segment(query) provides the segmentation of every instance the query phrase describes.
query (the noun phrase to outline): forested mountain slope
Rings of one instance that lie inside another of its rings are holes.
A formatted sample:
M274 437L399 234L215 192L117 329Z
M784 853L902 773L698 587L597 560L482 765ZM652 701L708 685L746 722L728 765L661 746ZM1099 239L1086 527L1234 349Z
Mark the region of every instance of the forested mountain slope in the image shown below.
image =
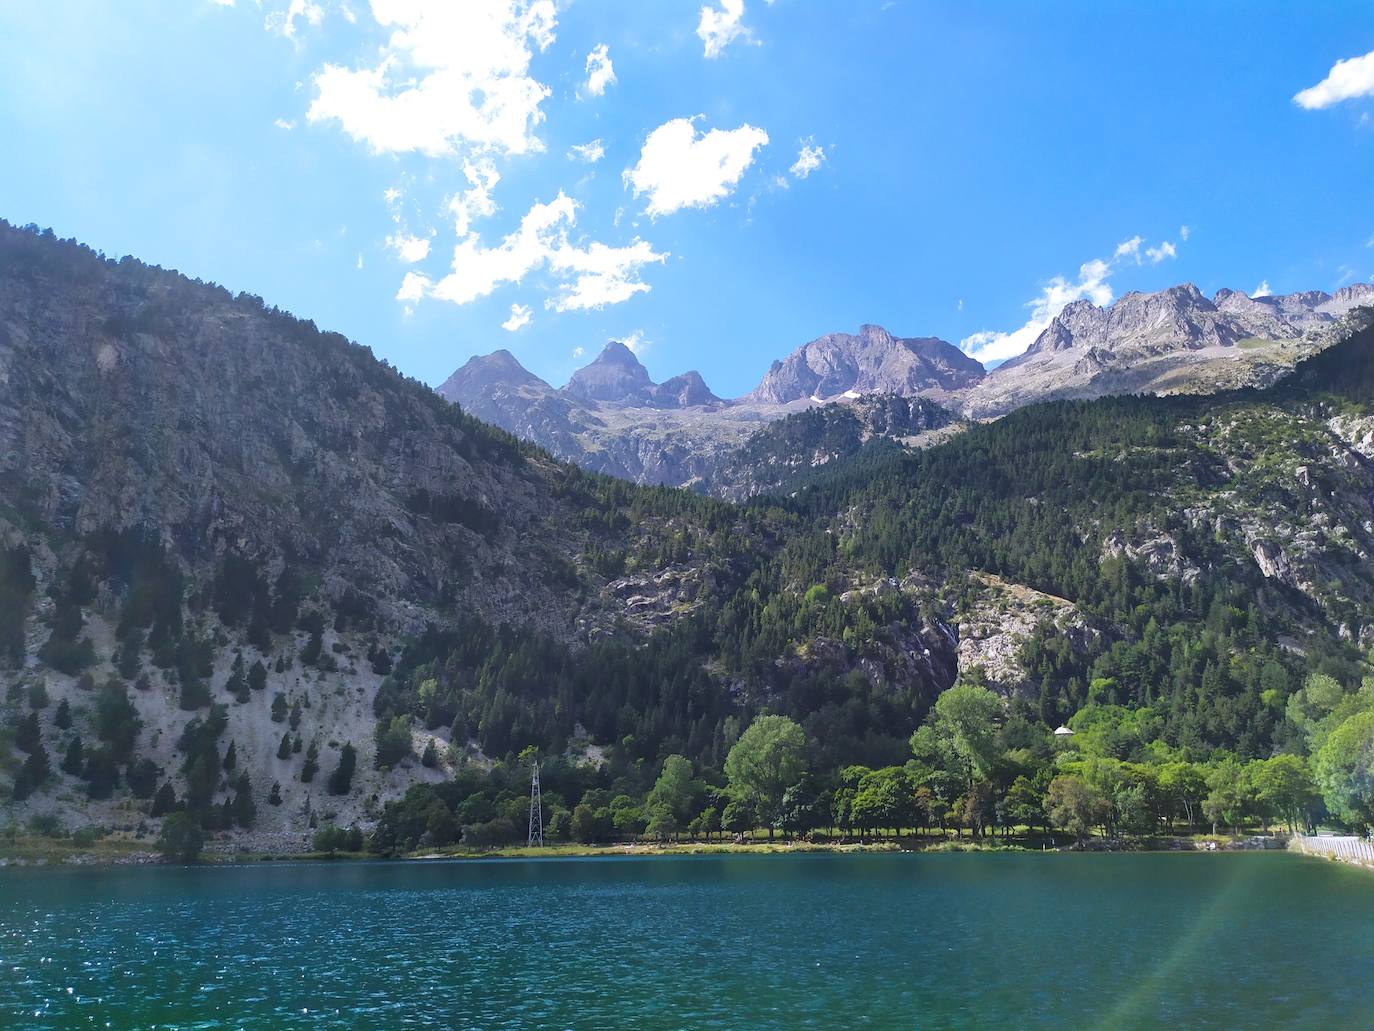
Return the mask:
M1263 702L1266 685L1292 682L1279 672L1309 665L1356 676L1361 652L1374 643L1374 522L1374 388L1374 331L1366 330L1304 363L1294 377L1270 389L1207 397L1119 398L1031 406L922 453L863 456L808 487L797 500L800 514L830 520L848 561L876 569L920 568L947 576L978 569L1068 600L1102 631L1085 653L1070 654L1061 635L1049 635L1028 648L1027 663L1040 681L1039 711L1051 724L1073 712L1097 689L1113 702L1164 706L1175 738L1204 747L1238 744L1262 751L1282 728L1277 694Z
M350 740L372 768L373 697L401 642L434 625L516 626L546 649L578 650L599 637L636 639L666 615L693 609L701 582L729 584L758 536L733 509L693 494L633 488L579 471L475 419L374 359L368 351L264 304L127 258L117 263L46 233L3 225L0 232L0 629L11 702L43 689L46 745L53 769L78 736L97 761L73 763L98 801L117 803L132 767L146 760L185 793L197 746L182 738L188 720L219 727L202 751L234 749L238 772L206 783L197 800L234 798L238 776L248 772L259 803L279 781L285 801L258 823L293 826L324 778L300 779L311 748L330 769ZM361 786L381 796L407 780L368 773L340 796L360 816ZM94 726L105 703L142 724L133 738ZM53 724L61 701L77 714L75 729ZM228 703L223 719L210 706Z
M1354 692L1374 638L1374 333L1364 331L1310 360L1276 388L1205 398L1120 398L1033 406L912 453L866 438L868 422L925 433L948 418L925 405L803 416L758 445L762 461L782 466L787 494L740 505L588 475L467 416L350 343L246 298L126 259L118 264L40 233L5 227L0 236L0 616L7 732L0 745L12 819L40 813L135 833L181 805L205 826L249 839L301 839L312 825L420 817L419 830L385 841L502 840L518 834L523 803L513 754L531 743L545 752L551 810L609 813L612 798L644 799L668 756L683 755L713 791L740 732L765 711L799 723L810 771L793 799L836 799L851 763L896 769L912 757L911 737L955 680L992 686L1003 700L981 718L1003 757L972 781L929 780L946 805L991 806L1016 780L1048 771L1048 728L1070 719L1117 759L1247 760L1311 748L1304 683L1315 672ZM788 463L792 441L834 460Z

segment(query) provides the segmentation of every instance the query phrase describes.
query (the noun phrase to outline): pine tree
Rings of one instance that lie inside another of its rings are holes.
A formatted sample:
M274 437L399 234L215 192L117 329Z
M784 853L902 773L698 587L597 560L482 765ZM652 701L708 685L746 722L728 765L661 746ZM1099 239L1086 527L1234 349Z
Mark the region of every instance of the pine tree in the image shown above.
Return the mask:
M288 732L284 734L277 751L277 757L281 760L288 760L292 753L292 735Z
M435 739L431 737L428 742L421 756L421 762L424 767L433 769L438 766L438 756Z
M236 742L232 740L223 758L223 769L227 772L234 770L237 763L237 759Z
M170 781L165 781L155 794L150 812L151 817L158 818L176 810L178 804L174 790Z
M330 776L328 782L328 791L334 795L345 795L349 792L356 765L356 750L350 742L346 742L341 749L339 763L335 770Z
M143 632L138 626L129 629L123 637L116 653L114 660L119 675L126 680L132 680L137 677L142 667L141 656L143 645Z
M242 655L240 652L235 658L231 668L230 675L225 684L225 689L240 705L249 701L250 691Z
M232 803L232 813L233 821L243 828L250 828L254 823L256 816L256 807L253 798L248 773L241 773L235 785L235 793Z
M150 759L146 757L136 762L131 761L126 770L126 780L134 797L141 799L147 799L152 797L157 786L157 779L160 771L156 764Z
M14 742L15 747L27 753L31 753L41 745L41 728L36 712L31 712L19 721L15 731Z
M119 782L119 772L116 758L108 748L104 747L92 748L86 758L84 774L87 796L93 799L105 799L110 798Z
M279 782L274 782L268 797L268 803L274 806L278 806L282 804L281 791L281 787Z
M302 783L311 783L319 769L318 756L318 745L313 740L306 753L306 757L301 772L300 778Z
M298 731L302 716L302 712L300 699L298 698L292 701L289 717L288 724L292 731Z
M66 751L60 767L63 772L69 775L78 777L82 775L85 762L84 751L82 741L79 735L73 738Z
M277 692L274 697L271 707L271 718L273 722L281 723L285 721L287 716L288 710L285 694L281 692Z
M193 711L211 704L210 694L202 678L193 670L185 670L180 672L181 680L181 687L179 703L181 709L185 711Z
M303 741L300 734L296 734L293 739L292 746L292 754L298 754L302 751Z
M261 690L265 689L267 678L267 670L262 661L259 659L254 661L248 672L248 685L251 690Z
M60 701L55 713L55 724L57 728L64 731L70 729L73 723L70 706L66 698Z
M48 755L40 740L35 746L25 760L15 778L12 793L15 800L23 800L47 780L51 771Z

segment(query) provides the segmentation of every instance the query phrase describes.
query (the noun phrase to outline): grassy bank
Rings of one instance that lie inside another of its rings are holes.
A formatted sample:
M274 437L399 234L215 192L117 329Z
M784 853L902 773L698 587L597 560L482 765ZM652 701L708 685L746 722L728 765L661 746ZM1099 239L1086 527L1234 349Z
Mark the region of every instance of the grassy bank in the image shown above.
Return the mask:
M819 853L852 854L906 852L1039 852L1043 851L1162 852L1228 850L1246 838L1204 834L1107 841L1096 837L1079 844L1063 836L1027 835L977 838L927 834L861 841L839 840L810 841L755 837L743 842L644 842L611 844L551 843L542 847L515 845L483 849L454 846L422 849L396 857L408 860L458 860L719 855L777 855ZM0 838L0 863L20 865L114 865L159 862L153 841L111 837L90 841L79 837L21 834ZM213 845L201 855L202 864L302 861L366 860L380 858L368 852L333 851L281 852L222 849Z

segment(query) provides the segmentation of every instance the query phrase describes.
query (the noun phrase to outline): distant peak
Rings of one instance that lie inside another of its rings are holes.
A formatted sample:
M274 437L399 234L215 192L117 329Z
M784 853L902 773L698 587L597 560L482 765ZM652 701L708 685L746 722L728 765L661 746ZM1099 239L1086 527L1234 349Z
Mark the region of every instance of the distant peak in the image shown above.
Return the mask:
M623 342L614 340L607 342L595 361L614 361L628 364L641 365L640 361L634 351Z
M496 386L513 387L525 386L551 389L547 383L527 370L509 350L499 349L485 355L474 355L448 378L438 389L439 393L449 400L470 404L474 398L489 395Z
M642 401L653 386L646 369L627 345L619 341L609 341L594 361L574 372L564 390L584 400L616 402Z

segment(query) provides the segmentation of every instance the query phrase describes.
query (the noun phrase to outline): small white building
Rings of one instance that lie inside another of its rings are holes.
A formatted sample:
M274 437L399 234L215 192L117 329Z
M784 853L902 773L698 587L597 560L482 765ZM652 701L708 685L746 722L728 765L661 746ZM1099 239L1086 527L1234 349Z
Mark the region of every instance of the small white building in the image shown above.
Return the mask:
M1053 733L1056 738L1061 739L1066 739L1074 736L1074 731L1064 725L1062 725L1055 729Z

